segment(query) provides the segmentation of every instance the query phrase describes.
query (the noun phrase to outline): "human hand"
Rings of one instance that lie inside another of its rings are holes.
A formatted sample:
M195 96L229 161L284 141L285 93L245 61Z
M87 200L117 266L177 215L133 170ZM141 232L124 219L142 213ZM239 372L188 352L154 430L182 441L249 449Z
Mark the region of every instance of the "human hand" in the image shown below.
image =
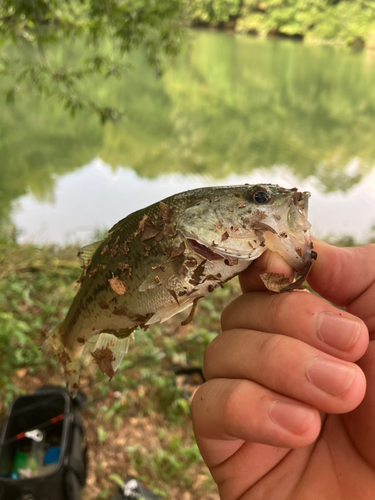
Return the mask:
M373 500L375 492L375 245L344 249L337 248L317 240L313 243L318 256L308 279L310 286L325 299L346 309L339 310L321 298L304 291L271 295L264 287L259 277L260 272L281 272L291 276L290 267L276 254L266 253L240 276L243 293L225 309L222 316L223 332L207 347L205 355L205 372L207 381L197 392L192 403L192 419L198 446L218 486L222 500L264 499L269 500L348 499Z

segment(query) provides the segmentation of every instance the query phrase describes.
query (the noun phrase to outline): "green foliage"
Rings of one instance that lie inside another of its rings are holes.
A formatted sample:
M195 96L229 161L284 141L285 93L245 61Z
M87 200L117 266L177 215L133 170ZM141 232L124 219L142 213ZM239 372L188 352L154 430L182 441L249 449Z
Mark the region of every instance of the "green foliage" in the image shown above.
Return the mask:
M195 20L203 23L214 24L234 20L238 17L240 12L241 0L193 0L191 3L191 10L193 21Z
M33 0L0 0L0 74L7 79L8 87L5 91L5 101L12 104L18 94L32 92L46 98L57 97L70 112L73 117L81 109L90 108L98 114L102 122L119 120L122 109L98 105L97 100L88 98L85 94L84 85L90 78L99 76L103 79L111 77L124 77L129 67L124 56L134 49L141 48L146 55L147 60L159 74L162 69L162 54L174 55L179 51L182 40L181 22L184 11L184 2L180 0L105 0ZM68 56L77 39L83 40L86 46L77 65L72 64ZM65 57L62 61L52 58L48 49L55 43L65 43ZM111 50L105 53L101 50L103 45L109 45Z
M375 5L373 1L363 0L343 0L339 2L330 4L326 11L321 10L307 35L311 38L338 41L342 41L347 44L352 45L356 43L363 44L368 42L375 32Z
M14 397L16 389L11 382L9 376L14 370L24 366L32 367L41 362L40 353L37 346L30 335L34 330L40 328L41 324L40 319L35 318L29 323L25 321L16 319L15 315L10 312L0 312L0 361L1 365L0 374L0 385L3 397L3 403L9 404ZM7 300L4 292L0 292L0 303L4 306ZM11 308L17 310L17 304L16 300L11 300L10 303ZM16 287L12 287L11 292L17 295L19 292Z
M338 1L308 0L190 0L71 0L0 0L0 75L3 80L4 101L10 105L29 94L47 99L58 99L73 118L81 110L89 109L99 116L101 123L119 121L127 110L123 100L111 104L102 100L100 89L106 80L118 78L122 82L128 77L132 67L127 54L139 49L155 72L160 75L163 69L165 56L175 56L181 49L186 39L185 25L199 23L218 26L230 22L240 32L249 32L263 35L272 34L331 41L354 45L373 44L375 35L375 3L368 0L344 0ZM96 91L87 94L86 87L95 81ZM64 47L57 58L54 46Z
M54 361L42 359L40 347L47 329L57 322L59 317L66 312L66 307L74 292L68 286L79 273L78 267L71 260L72 254L68 251L53 251L46 252L33 246L23 247L18 245L3 232L0 233L0 378L1 404L7 406L18 391L13 382L13 377L18 370L25 368L30 372L40 369L42 364L48 369L57 365ZM64 290L64 298L60 295Z
M104 428L100 424L97 429L97 436L99 443L104 443L107 437L107 434Z
M155 72L160 75L164 67L163 60L167 56L175 56L181 49L186 39L185 27L189 24L200 23L218 26L230 22L240 32L264 35L273 34L344 43L352 45L374 44L375 32L375 3L369 0L347 0L335 1L313 0L144 0L0 0L0 75L3 80L4 102L11 104L29 94L47 99L58 99L73 118L81 110L89 109L99 116L101 123L118 121L126 111L123 101L112 104L102 102L100 90L87 95L86 86L94 80L98 90L106 80L116 78L122 81L128 77L131 69L128 53L140 49ZM52 48L58 44L64 47L60 58Z
M363 44L367 42L375 32L375 3L370 0L275 0L231 0L192 0L192 8L195 19L205 23L215 24L227 21L231 18L237 21L236 30L240 32L260 34L264 36L268 34L291 36L351 44L358 42Z
M203 363L203 354L206 347L220 330L220 312L226 302L239 291L234 281L232 286L227 288L232 292L225 299L219 294L213 294L211 298L205 298L198 310L194 322L194 328L177 333L176 327L185 316L177 317L163 325L155 325L145 332L136 330L134 342L132 341L127 355L112 380L108 382L108 377L97 371L95 375L99 383L96 389L102 399L111 391L117 391L119 399L114 402L110 408L104 405L99 408L104 416L104 421L110 421L115 425L119 425L129 412L134 412L139 416L148 416L157 411L174 424L183 424L190 413L190 405L185 392L176 385L172 367L187 365L200 367ZM214 304L215 314L207 313L207 309L202 306L210 301ZM210 331L203 325L209 323Z
M241 14L241 19L236 27L238 31L248 31L258 33L262 35L267 35L268 33L281 34L292 36L298 35L302 37L318 22L319 18L329 7L329 3L324 0L266 0L259 2L252 0L244 0L243 8Z
M254 10L254 2L250 1L244 8L243 23L238 25L238 29L242 30L253 23L251 28L262 33L274 32L287 35L297 35L308 38L353 44L357 39L365 43L375 28L374 18L375 14L375 3L365 0L343 0L338 2L319 0L286 0L282 1L266 0L261 3L261 17Z
M146 476L148 481L157 479L166 483L173 481L178 478L180 485L186 488L191 487L194 477L190 468L202 462L198 447L195 443L191 445L184 445L181 439L178 435L166 436L161 446L151 446L146 450L141 446L126 447L129 454L130 454L132 467L136 470L141 468L146 472Z

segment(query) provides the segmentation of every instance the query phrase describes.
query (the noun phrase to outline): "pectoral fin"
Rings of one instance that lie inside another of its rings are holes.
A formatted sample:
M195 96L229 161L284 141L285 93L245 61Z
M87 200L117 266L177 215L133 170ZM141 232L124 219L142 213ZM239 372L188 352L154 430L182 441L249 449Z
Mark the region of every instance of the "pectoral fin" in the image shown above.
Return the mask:
M150 273L142 283L139 288L139 292L145 292L149 290L153 289L158 286L162 286L168 282L176 273L175 269L175 265L172 263L167 263L169 264L157 266L154 270L153 268Z

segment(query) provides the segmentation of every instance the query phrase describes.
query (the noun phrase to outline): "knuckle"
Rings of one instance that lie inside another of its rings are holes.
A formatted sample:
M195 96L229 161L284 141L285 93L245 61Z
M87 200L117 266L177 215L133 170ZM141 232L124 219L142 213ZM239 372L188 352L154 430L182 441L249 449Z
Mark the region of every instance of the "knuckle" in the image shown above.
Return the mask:
M244 394L248 392L248 381L241 379L232 384L230 394L228 394L223 403L222 412L223 421L227 434L235 436L235 431L238 427L243 415Z
M214 338L206 348L204 352L203 359L204 370L206 379L210 378L213 376L211 375L213 363L216 357L216 354L219 347L220 339L221 341L220 336L219 334L218 336Z
M261 337L259 341L257 352L258 361L261 365L268 364L270 360L272 360L277 352L282 341L282 337L279 335L267 335Z
M240 296L236 298L225 307L222 312L221 317L221 328L223 332L230 329L237 323L239 314L239 310L241 310L245 307L248 300L248 297L244 295L240 295Z
M290 316L290 311L296 311L300 306L299 302L300 297L296 297L300 294L292 292L293 293L285 293L273 296L273 300L269 301L269 310L267 311L268 317L271 317L275 325L280 325L284 323L286 319Z
M231 329L233 330L228 330L217 335L206 348L203 355L203 362L206 381L212 378L220 377L224 366L228 366L227 360L231 364L233 353L236 349L236 346L240 345L245 348L245 342L242 335L238 335L242 331L237 329Z
M289 335L293 336L302 332L296 332L296 326L301 319L305 321L311 316L315 314L320 305L320 299L311 293L294 291L289 293L281 294L277 296L273 296L266 311L267 316L272 323L274 332L282 333L285 335Z
M221 317L221 328L223 332L226 328L227 323L228 325L228 319L231 313L231 304L230 304L226 306L222 312Z
M209 360L213 355L213 353L216 349L216 346L218 337L215 337L207 346L204 352L204 359L206 363L206 359L208 362Z
M280 361L286 357L293 347L294 343L292 339L283 335L275 334L269 334L260 338L258 347L257 351L258 361L259 366L274 366L280 363Z
M201 402L203 399L202 394L204 394L204 391L201 385L198 389L193 396L193 398L191 402L191 416L193 423L197 420L199 415L201 411Z

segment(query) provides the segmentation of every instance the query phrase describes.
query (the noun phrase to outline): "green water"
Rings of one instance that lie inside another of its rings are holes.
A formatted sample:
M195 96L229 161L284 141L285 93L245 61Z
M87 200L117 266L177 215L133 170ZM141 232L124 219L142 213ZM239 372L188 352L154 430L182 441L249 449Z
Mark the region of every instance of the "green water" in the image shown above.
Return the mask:
M22 95L15 105L1 104L0 123L0 215L4 217L10 214L12 202L30 191L37 201L52 201L57 178L80 168L97 156L113 168L124 166L134 169L141 177L155 177L162 173L176 172L211 175L219 180L233 173L248 174L258 168L284 164L299 179L314 179L323 191L348 191L373 169L375 164L375 54L370 52L353 53L345 49L317 46L309 46L287 41L273 41L213 32L193 32L191 46L169 67L161 78L156 78L139 54L132 57L134 68L123 81L89 81L85 90L103 103L120 106L124 109L124 118L121 123L100 125L96 116L85 112L73 118L54 100L41 101L34 95ZM64 59L64 47L56 47L56 57Z

